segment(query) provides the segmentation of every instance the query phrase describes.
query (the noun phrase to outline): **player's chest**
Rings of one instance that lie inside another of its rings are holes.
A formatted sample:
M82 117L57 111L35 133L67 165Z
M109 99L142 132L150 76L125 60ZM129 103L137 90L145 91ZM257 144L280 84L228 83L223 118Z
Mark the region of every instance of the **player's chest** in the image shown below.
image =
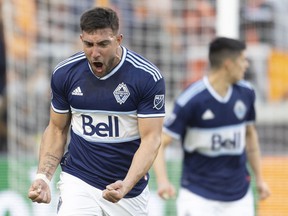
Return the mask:
M225 103L221 103L213 101L207 102L199 104L199 108L197 110L196 108L197 115L195 115L195 121L194 121L198 126L203 127L217 127L223 125L238 124L243 122L246 121L248 113L251 111L251 104L244 98L239 97L231 100Z
M136 89L135 83L132 82L128 79L121 79L97 80L97 78L91 77L86 79L82 78L75 79L71 82L67 95L69 103L72 107L76 109L97 110L105 110L118 111L135 110L137 106L138 100L140 96Z

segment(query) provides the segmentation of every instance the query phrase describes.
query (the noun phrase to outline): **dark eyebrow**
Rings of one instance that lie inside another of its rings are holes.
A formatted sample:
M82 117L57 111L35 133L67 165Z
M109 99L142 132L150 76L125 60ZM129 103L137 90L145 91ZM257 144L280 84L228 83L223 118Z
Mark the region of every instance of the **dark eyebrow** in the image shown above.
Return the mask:
M111 43L111 41L109 40L105 40L98 42L95 44L99 45L103 45ZM82 41L88 45L94 45L94 43L86 40L84 40Z
M97 43L98 44L108 44L112 42L109 40L104 40Z
M93 46L93 42L88 42L90 41L83 40L84 43L88 44L92 44Z

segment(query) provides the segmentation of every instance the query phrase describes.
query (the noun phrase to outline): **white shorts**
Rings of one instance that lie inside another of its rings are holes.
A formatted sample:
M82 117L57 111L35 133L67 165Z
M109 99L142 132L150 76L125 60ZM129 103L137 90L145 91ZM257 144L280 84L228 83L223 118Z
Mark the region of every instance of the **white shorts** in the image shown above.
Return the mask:
M121 199L118 203L112 203L102 198L102 191L88 184L80 179L65 172L61 172L60 176L60 180L58 183L58 188L60 191L60 195L57 213L58 216L120 216L148 216L148 202L150 191L149 193L148 185L144 190L139 196L132 198L125 198Z
M230 215L237 216L255 216L254 203L254 199L252 191L248 190L247 194L239 200L233 201L226 202L228 201L221 201L211 200L207 199L195 194L184 188L180 188L179 193L177 200L177 216L187 216L185 215L194 216L232 216Z

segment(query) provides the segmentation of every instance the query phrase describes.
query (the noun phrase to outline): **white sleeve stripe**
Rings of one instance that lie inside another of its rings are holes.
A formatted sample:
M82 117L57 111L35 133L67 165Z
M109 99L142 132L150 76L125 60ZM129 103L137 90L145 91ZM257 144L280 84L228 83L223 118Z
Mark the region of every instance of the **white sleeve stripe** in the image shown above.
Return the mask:
M153 118L158 117L165 117L165 113L161 113L157 114L137 114L137 117L142 118L148 118L155 117Z
M136 65L142 68L146 68L144 70L148 72L148 71L152 72L156 76L158 80L162 78L162 76L158 69L152 65L152 64L148 62L143 60L130 52L128 52L127 59L129 59L132 64L132 62L136 63L132 65Z
M179 99L177 101L180 106L184 106L188 101L196 95L201 92L205 89L206 89L206 87L202 81L201 81L197 83L194 83L196 84L191 86L181 95L180 95Z
M140 63L138 64L144 64L146 65L151 69L158 73L161 78L161 74L157 68L152 64L148 61L146 61L142 59L138 56L132 53L133 52L128 52L128 55L127 56L131 58L131 59L136 61Z
M181 140L181 136L178 134L174 132L173 132L165 127L163 128L163 132L169 135L176 140Z
M60 110L55 108L51 102L51 106L53 110L57 113L61 113L62 114L67 113L70 111L68 110Z
M148 71L143 67L137 65L132 61L128 59L125 59L132 64L137 68L143 69L145 71L152 75L155 82L158 80L160 79L157 79L157 77L155 77L155 74L149 71Z
M66 62L67 63L60 64L54 69L53 74L59 69L65 66L66 65L67 65L80 60L83 59L84 59L87 57L83 55L79 56L81 57L78 56L77 58L73 58Z
M55 68L56 68L62 65L71 60L80 57L78 56L83 56L84 54L84 52L82 51L80 52L79 52L73 55L57 64Z
M253 90L253 86L251 85L252 84L245 80L241 80L237 83L235 84L243 87L248 88L252 90Z

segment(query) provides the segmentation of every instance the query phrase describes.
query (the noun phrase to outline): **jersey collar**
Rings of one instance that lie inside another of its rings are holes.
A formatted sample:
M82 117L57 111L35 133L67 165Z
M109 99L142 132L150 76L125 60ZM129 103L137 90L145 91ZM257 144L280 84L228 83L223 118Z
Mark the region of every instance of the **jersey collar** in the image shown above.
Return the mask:
M88 64L90 70L94 75L94 76L98 78L100 80L105 80L112 76L112 75L116 73L123 64L126 58L127 53L127 49L125 47L121 46L122 50L122 56L120 62L113 68L111 72L106 75L102 77L100 77L95 76L95 74L93 72L91 67L89 63Z
M228 102L231 97L232 93L232 88L230 85L227 92L225 96L223 97L218 94L214 89L209 82L208 78L206 75L203 79L203 81L207 88L210 94L218 101L222 103L224 103Z

